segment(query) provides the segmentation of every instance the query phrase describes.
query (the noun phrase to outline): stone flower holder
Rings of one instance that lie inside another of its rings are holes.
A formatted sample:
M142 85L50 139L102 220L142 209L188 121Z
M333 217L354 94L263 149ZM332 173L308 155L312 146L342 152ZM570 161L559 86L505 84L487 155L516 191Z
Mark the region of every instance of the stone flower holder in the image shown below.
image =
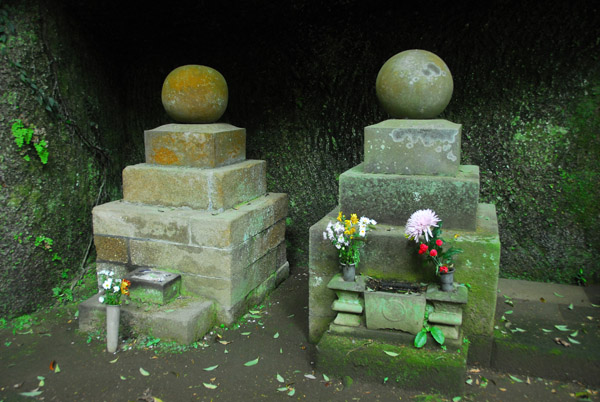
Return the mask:
M118 347L119 331L120 319L121 305L106 305L106 314L107 336L107 351L110 353L115 353Z

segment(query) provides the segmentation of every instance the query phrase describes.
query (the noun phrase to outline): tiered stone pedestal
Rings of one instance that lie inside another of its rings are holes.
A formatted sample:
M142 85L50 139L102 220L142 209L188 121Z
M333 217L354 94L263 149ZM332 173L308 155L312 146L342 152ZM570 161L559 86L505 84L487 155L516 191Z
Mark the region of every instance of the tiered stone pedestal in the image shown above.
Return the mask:
M329 221L334 221L340 208L346 214L354 213L377 220L379 225L369 235L356 273L382 279L409 282L438 283L432 268L417 255L415 244L406 239L404 225L411 214L418 209L433 209L444 222L443 237L465 251L455 257L455 282L469 285L469 302L461 308L462 336L451 328L443 329L450 339L455 337L456 350L451 357L438 348L423 353L432 354L432 361L424 360L438 369L448 357L448 370L460 369L464 378L467 357L463 336L469 340L469 358L484 364L490 360L500 256L500 245L495 206L479 203L479 167L460 164L460 125L441 120L389 120L365 128L365 162L340 175L339 206L310 228L309 248L309 340L318 344L319 364L329 372L345 375L350 372L380 381L371 368L355 368L363 365L358 354L369 354L369 359L376 358L365 347L344 357L345 344L359 335L363 327L344 327L331 323L340 313L331 308L337 293L326 286L339 271L337 251L322 235ZM421 354L412 345L415 336L406 331L364 329L366 337L382 344L381 348L395 347L405 351L394 366L398 378L411 378L406 360ZM432 380L420 387L417 380L405 382L408 388L461 388L464 380L448 385L453 377L435 375L439 382ZM446 314L441 320L452 320L453 314ZM412 367L415 372L422 372L425 368ZM451 323L437 322L442 325L455 326ZM433 356L440 352L445 357Z
M93 209L94 238L97 252L97 270L113 270L117 277L124 277L139 268L165 271L181 276L181 292L188 300L184 306L143 307L144 314L175 309L179 311L203 308L208 312L203 319L211 324L202 326L208 328L217 323L231 324L250 306L262 300L266 293L276 287L289 273L284 240L288 200L285 194L266 193L266 165L264 161L245 160L245 130L226 124L170 124L145 132L146 163L126 167L123 172L123 200L104 204ZM190 330L186 336L172 335L176 340L188 343L203 335L200 330ZM84 315L79 327L88 328L95 319ZM124 317L135 314L139 309L124 307ZM189 320L198 320L198 314L189 313ZM133 322L149 321L141 318Z

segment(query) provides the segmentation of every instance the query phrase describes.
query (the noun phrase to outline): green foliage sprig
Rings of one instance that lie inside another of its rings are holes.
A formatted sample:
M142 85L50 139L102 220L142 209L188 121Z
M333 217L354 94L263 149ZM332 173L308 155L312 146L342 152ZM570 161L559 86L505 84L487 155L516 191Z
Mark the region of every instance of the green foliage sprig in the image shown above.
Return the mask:
M27 150L24 146L28 145L32 145L34 148L42 164L47 164L49 155L48 146L48 142L40 136L38 131L37 133L35 128L27 127L24 124L19 118L13 121L11 129L16 144L21 151L25 160L30 161L30 157L26 154Z
M422 328L420 332L416 336L414 340L414 346L417 348L422 348L426 344L427 340L427 333L431 333L432 336L437 343L444 348L445 337L440 327L434 326L429 326L428 319L429 313L433 310L432 306L427 305L425 313L424 323Z

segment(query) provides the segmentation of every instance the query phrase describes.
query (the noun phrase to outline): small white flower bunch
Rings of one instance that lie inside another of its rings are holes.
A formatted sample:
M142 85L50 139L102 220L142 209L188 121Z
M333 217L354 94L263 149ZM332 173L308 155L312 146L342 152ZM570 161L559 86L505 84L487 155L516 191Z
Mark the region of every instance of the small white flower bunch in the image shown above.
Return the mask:
M332 243L339 251L340 262L343 264L356 264L360 261L359 250L359 242L363 242L366 238L367 231L374 228L377 222L364 216L359 219L356 214L351 214L350 219L346 219L341 210L335 222L329 222L323 234L323 239L331 241Z
M102 282L101 286L104 291L104 295L99 297L99 303L105 303L111 305L120 304L120 300L121 294L129 295L128 288L130 284L129 280L125 280L114 278L114 272L105 270L97 272Z

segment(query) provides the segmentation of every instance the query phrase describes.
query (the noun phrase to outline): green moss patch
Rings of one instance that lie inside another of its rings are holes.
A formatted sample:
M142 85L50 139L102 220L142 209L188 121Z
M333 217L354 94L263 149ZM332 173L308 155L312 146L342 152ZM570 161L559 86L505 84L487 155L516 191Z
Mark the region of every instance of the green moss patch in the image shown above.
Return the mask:
M463 391L468 350L467 343L458 352L447 352L440 349L417 349L412 346L390 344L374 340L359 339L325 333L318 345L317 368L323 372L332 373L341 377L346 376L374 381L382 381L386 378L400 387L424 391L429 390L451 394L457 394Z

